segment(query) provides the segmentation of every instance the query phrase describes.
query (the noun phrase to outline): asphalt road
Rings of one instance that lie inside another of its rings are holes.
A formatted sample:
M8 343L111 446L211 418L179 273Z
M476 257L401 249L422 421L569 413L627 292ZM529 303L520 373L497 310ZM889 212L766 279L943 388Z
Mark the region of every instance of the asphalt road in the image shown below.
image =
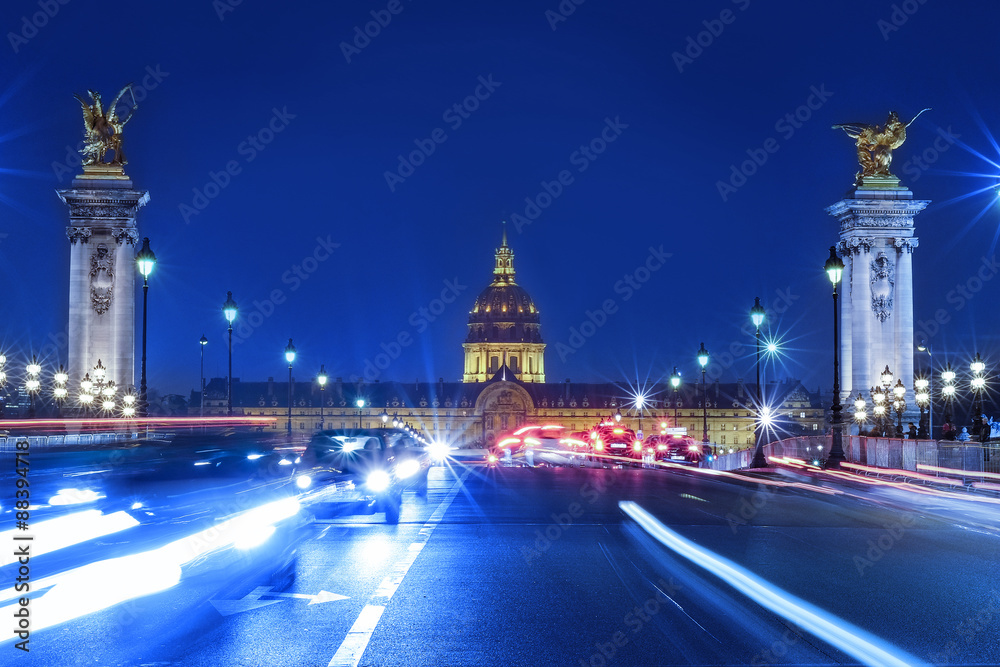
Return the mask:
M1000 664L1000 551L996 527L997 505L837 482L769 474L760 479L786 485L761 485L751 477L668 470L456 467L432 469L426 501L407 492L399 526L384 525L380 516L320 518L306 528L290 585L261 571L207 575L32 633L29 654L15 649L11 639L0 644L0 664L132 666L177 665L681 665L860 664L856 655L809 626L801 605L836 629L841 641L873 640L904 664ZM671 531L671 544L623 512L620 501L633 501ZM134 551L133 536L125 532L98 544L109 557ZM746 579L770 596L766 606L748 596ZM121 586L113 568L94 586ZM740 582L729 568L743 568Z

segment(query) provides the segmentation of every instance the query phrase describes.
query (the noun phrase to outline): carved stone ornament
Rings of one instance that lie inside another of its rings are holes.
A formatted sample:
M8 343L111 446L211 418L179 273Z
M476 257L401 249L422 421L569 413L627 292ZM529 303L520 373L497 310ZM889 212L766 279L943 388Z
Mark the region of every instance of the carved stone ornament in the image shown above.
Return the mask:
M841 254L846 255L854 255L870 252L875 242L874 237L852 237L844 241L840 242L839 247Z
M101 315L108 311L112 301L115 275L114 270L114 249L102 243L95 248L91 255L90 282L92 307L97 314Z
M914 238L895 238L892 243L896 249L901 252L912 253L914 248L918 247L919 243L918 239Z
M131 219L135 217L137 206L132 202L125 202L119 203L105 202L71 201L69 205L71 218L104 219Z
M870 263L870 284L872 304L872 310L880 322L884 322L891 315L893 304L894 278L894 266L890 259L884 253L880 252L877 258Z
M86 244L89 240L92 234L92 229L89 227L67 227L66 234L72 245L79 241Z
M133 228L122 228L113 231L113 236L119 246L127 243L128 245L133 246L138 242L138 236L137 231Z

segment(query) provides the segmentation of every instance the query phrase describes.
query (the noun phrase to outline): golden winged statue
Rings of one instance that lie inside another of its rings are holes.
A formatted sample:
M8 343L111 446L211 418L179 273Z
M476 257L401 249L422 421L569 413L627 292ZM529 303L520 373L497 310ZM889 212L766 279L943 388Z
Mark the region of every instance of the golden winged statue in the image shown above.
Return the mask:
M862 171L856 175L856 185L862 185L862 179L867 176L893 176L889 170L892 159L892 150L900 147L906 139L906 130L921 114L931 109L922 109L909 123L903 124L895 111L891 111L884 126L855 123L832 125L833 129L843 129L849 137L856 139L858 158Z
M107 151L112 151L114 155L109 164L116 165L123 165L127 163L122 146L122 132L125 125L131 118L137 106L133 93L132 104L124 118L119 117L117 110L118 105L125 92L133 90L130 82L118 94L107 108L103 107L100 93L88 89L92 102L91 104L79 95L73 95L82 104L85 129L85 145L81 150L84 165L104 164Z

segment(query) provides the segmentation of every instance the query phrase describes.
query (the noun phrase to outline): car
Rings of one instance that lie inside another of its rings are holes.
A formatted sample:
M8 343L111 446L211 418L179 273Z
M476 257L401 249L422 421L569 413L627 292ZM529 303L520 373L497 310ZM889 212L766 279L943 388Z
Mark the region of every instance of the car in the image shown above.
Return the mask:
M409 433L396 429L375 430L353 429L349 430L324 430L313 435L300 457L294 473L296 486L302 490L301 500L304 505L313 507L317 516L384 513L386 522L390 524L399 523L404 490L415 490L418 496L426 496L430 457Z
M681 462L686 463L699 463L702 459L704 454L702 445L689 435L667 435L661 437L665 438L667 449L666 455L663 459L677 463Z

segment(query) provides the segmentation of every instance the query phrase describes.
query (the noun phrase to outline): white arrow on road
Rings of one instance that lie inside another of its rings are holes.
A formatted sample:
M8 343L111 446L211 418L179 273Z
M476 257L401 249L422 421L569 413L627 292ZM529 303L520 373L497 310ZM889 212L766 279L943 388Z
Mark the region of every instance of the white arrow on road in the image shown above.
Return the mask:
M308 599L310 605L347 599L349 597L322 590L315 595L298 593L271 592L271 586L262 586L256 588L244 597L238 600L209 600L221 615L226 616L282 602L284 598ZM261 596L276 597L280 599L262 600Z

